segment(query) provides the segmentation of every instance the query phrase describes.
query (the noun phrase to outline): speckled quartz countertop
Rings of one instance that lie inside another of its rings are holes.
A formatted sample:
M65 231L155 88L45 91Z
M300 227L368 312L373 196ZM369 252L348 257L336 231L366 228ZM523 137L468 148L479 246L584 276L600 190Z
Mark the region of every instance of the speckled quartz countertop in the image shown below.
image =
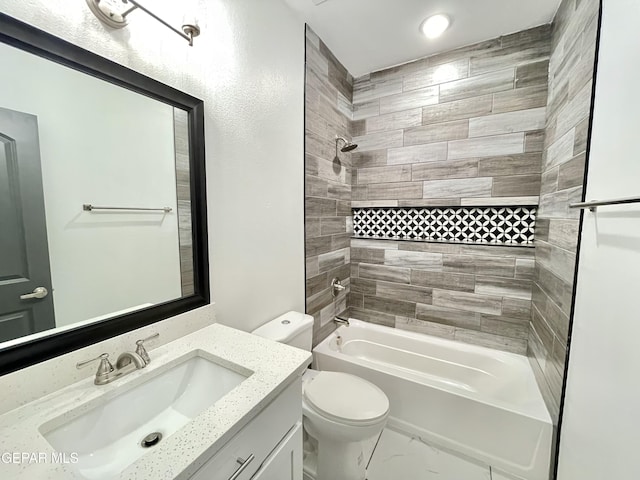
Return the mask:
M181 429L166 438L120 474L119 479L134 480L152 480L187 479L269 403L308 366L311 360L311 353L271 341L218 324L214 324L149 352L153 361L145 368L131 373L107 385L99 386L93 385L93 376L0 416L0 454L30 452L50 457L54 450L40 433L41 425L60 424L92 409L123 392L127 391L166 371L192 352L198 350L216 358L216 363L231 367L235 365L253 372L248 378ZM0 478L37 480L41 479L80 480L85 478L71 465L33 462L8 463L0 461ZM122 352L110 352L113 357Z

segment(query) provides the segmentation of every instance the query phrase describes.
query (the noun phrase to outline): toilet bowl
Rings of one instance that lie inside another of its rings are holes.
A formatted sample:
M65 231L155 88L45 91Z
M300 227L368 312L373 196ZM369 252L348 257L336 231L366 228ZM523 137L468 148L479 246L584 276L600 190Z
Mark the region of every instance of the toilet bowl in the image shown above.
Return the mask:
M368 441L379 436L385 425L389 412L389 401L383 391L372 383L354 375L340 372L316 371L308 369L303 376L303 426L305 433L312 439L305 444L313 449L306 451L304 465L305 477L317 480L365 480L367 461L364 448ZM311 337L313 317L297 312L289 312L254 330L254 334L311 351Z

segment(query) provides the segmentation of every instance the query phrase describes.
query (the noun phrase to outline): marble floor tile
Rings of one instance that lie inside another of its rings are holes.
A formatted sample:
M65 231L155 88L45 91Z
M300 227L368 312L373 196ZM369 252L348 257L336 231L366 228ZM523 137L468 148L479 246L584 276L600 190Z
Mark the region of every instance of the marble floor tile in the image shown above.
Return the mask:
M433 447L416 438L405 435L388 428L385 428L370 462L366 480L491 480L491 475L489 467L478 464Z

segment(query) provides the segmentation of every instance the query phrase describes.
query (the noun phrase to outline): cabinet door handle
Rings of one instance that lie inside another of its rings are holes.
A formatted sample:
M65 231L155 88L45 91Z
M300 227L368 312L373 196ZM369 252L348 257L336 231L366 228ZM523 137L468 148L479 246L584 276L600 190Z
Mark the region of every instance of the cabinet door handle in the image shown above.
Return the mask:
M236 471L234 473L229 479L230 480L237 480L239 477L248 466L254 459L255 458L254 454L250 454L245 460L238 458L237 461L240 465Z

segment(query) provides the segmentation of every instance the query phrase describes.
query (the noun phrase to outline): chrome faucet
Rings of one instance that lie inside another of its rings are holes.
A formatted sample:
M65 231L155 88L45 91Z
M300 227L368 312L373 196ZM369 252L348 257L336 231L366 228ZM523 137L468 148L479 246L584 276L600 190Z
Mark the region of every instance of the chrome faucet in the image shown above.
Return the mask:
M341 325L348 327L350 326L349 320L341 317L339 316L335 316L334 321L336 324Z
M143 368L151 361L143 343L158 336L160 334L155 334L150 337L136 342L137 346L136 352L124 352L118 356L115 368L109 360L109 353L104 353L96 358L77 363L76 368L80 369L90 364L95 361L100 361L95 377L94 383L97 385L105 385L124 375ZM132 363L135 368L129 368Z

